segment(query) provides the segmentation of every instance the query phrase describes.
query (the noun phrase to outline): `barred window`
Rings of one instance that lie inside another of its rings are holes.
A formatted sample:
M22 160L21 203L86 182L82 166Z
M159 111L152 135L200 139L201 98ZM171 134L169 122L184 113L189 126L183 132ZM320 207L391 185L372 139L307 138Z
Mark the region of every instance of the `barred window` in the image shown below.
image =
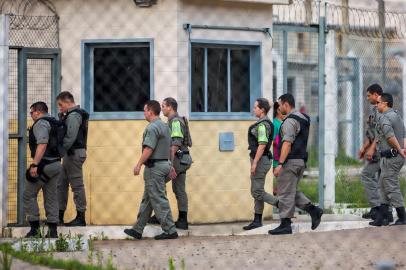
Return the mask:
M204 113L207 115L220 115L237 113L242 114L250 114L252 107L253 100L260 95L260 86L261 82L260 71L260 60L254 55L259 52L259 46L235 46L219 45L193 44L191 58L191 113Z
M89 110L92 116L97 119L112 118L120 119L135 118L141 118L143 109L145 102L151 99L152 87L152 77L151 42L121 42L117 41L107 42L97 42L85 43L85 108Z

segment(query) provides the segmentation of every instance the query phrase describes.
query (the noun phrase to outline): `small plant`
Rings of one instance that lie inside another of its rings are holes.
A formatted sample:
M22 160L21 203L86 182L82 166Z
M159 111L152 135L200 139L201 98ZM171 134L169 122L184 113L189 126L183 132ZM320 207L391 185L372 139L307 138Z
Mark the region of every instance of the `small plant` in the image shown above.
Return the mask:
M101 233L101 240L103 241L108 240L108 236L104 234L103 230Z
M94 251L94 241L91 235L90 234L88 241L87 239L88 245L88 247L90 251Z
M109 255L110 256L108 256L106 268L107 270L111 270L114 269L113 260L113 253L111 249Z
M69 244L66 238L63 234L59 234L59 236L57 240L55 242L56 247L56 251L60 252L64 252L68 251L69 247Z
M1 258L0 264L2 268L2 270L10 270L11 268L13 258L12 257L10 254L8 254L6 250L2 250L1 253Z
M170 257L168 261L169 265L169 270L175 270L175 268L174 261L172 257Z
M89 264L93 264L93 250L89 250L88 254L87 261Z
M102 251L99 250L96 252L97 266L102 267L103 263L103 255Z
M77 251L81 251L82 249L82 239L83 235L82 234L78 234L77 236L76 234L75 246L75 250Z

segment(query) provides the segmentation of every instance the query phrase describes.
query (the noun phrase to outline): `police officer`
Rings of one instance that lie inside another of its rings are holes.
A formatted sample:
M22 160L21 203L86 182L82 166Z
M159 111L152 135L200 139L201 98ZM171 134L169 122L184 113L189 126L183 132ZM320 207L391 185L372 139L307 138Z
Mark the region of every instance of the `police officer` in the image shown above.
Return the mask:
M87 204L83 176L83 165L87 156L86 152L89 114L84 110L75 104L74 97L70 92L64 91L57 96L57 101L58 107L61 113L59 118L65 123L67 130L64 140L64 147L66 151L62 164L63 168L59 183L58 182L59 218L60 224L63 224L63 220L67 205L69 184L72 190L77 213L76 218L64 225L69 226L86 226L85 213Z
M370 219L375 219L376 214L379 210L380 202L378 179L378 175L380 168L379 155L376 151L376 141L375 143L377 121L379 114L376 107L376 103L379 97L382 95L383 91L379 84L373 84L368 87L366 91L368 101L372 106L367 122L367 130L366 135L367 139L359 151L359 158L362 159L366 158L366 163L361 174L361 180L364 186L368 201L372 209L367 213L363 215L363 218ZM389 217L393 220L392 214L390 212Z
M42 188L44 200L44 206L46 213L48 228L47 237L52 238L57 238L58 207L57 194L57 186L58 178L61 172L60 155L57 148L56 139L51 137L51 125L52 121L56 121L56 119L48 115L48 106L43 102L36 102L30 106L30 114L34 122L33 126L29 129L29 144L31 152L31 156L33 160L27 172L27 178L23 195L24 209L31 228L25 237L32 237L39 236L39 222L40 216L37 199L38 193Z
M192 159L188 148L192 146L192 142L188 122L185 117L180 117L177 112L178 105L176 99L169 97L162 102L162 112L168 119L168 125L170 129L172 141L171 146L171 159L176 176L172 181L172 189L176 196L179 213L178 219L175 223L177 228L187 230L188 228L188 221L187 217L188 209L188 197L186 191L186 171L191 167Z
M311 217L312 222L311 226L312 230L316 229L320 223L323 210L312 204L310 200L301 192L297 190L298 183L303 174L308 156L307 151L307 145L309 133L310 119L306 114L295 111L295 102L294 97L290 94L283 94L278 101L280 110L282 114L286 116L281 126L280 132L282 141L279 160L279 164L274 171L274 175L277 177L279 214L281 219L281 223L279 227L269 231L270 235L292 234L291 221L295 210L295 206L309 213Z
M168 125L162 121L159 117L161 109L159 102L152 100L147 102L144 108L144 114L145 118L149 123L146 128L143 135L142 149L142 154L134 169L134 175L139 175L143 164L145 165L144 173L145 189L136 222L131 229L125 229L124 232L128 235L136 239L141 239L143 231L153 210L158 219L164 232L162 234L155 236L155 240L174 239L178 236L172 216L168 200L166 194L166 181L171 171L170 157L171 137L170 131Z
M398 177L406 156L404 148L405 128L402 117L393 109L393 99L392 94L384 93L378 98L377 105L377 109L381 114L378 119L377 132L377 149L380 153L381 158L380 163L380 167L381 171L379 180L381 196L381 203L375 219L370 225L377 226L384 226L389 224L388 212L389 204L396 208L398 219L393 225L406 225L406 216L404 204L404 199L401 191Z
M274 128L273 124L267 115L270 109L270 105L268 100L264 98L259 98L254 102L253 113L259 120L248 128L248 143L250 152L251 170L250 168L251 178L251 194L254 199L254 221L242 228L245 230L251 230L262 226L262 216L264 208L264 202L272 205L277 206L278 202L277 198L270 194L265 192L264 188L266 176L272 166L272 155L270 149L272 145L273 133Z

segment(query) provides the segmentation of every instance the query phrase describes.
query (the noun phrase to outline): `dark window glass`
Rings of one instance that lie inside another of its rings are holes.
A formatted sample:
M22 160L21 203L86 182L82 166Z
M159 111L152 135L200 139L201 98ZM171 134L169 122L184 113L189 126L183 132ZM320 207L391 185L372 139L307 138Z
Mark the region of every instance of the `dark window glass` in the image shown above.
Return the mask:
M192 97L191 106L192 112L205 112L204 103L204 48L193 48L192 51L191 75L192 79Z
M149 47L115 47L111 48L94 48L94 112L109 112L132 111L143 111L143 106L146 101L150 99L150 51Z
M227 49L217 49L208 48L207 51L208 73L207 77L208 83L208 112L227 112L228 91L227 90Z
M231 50L230 56L231 58L231 112L250 112L250 50Z

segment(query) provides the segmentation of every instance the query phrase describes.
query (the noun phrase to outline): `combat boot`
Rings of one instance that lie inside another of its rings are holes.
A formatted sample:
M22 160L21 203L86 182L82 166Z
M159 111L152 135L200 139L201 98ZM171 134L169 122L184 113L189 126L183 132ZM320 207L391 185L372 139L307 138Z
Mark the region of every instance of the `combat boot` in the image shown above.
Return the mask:
M290 218L282 218L281 221L281 225L276 228L272 230L269 230L268 233L272 235L279 235L288 234L292 234L292 230L291 223L292 223Z
M124 233L138 240L141 240L142 236L143 235L139 233L133 229L126 229L125 228Z
M389 206L386 204L382 204L379 209L379 210L376 214L376 219L373 221L369 223L369 225L374 226L386 226L389 224L388 217L388 210Z
M320 208L310 203L309 203L304 208L306 212L308 212L311 217L311 223L312 221L311 228L313 230L315 230L319 225L321 221L321 218L323 214L323 210Z
M372 207L368 213L364 213L362 216L362 218L366 219L370 219L375 220L376 218L377 213L379 210L379 206L375 206L377 207Z
M390 206L388 209L387 216L388 222L389 224L393 222L394 221L393 212L392 214L392 209Z
M86 226L85 216L85 212L79 211L77 211L77 214L75 219L70 222L65 224L65 226L71 227L78 226Z
M57 223L48 223L48 231L46 237L47 238L58 238L57 227Z
M177 228L185 230L188 230L188 223L187 216L187 212L181 211L179 211L178 221L175 222L176 229Z
M165 232L161 234L154 237L155 240L163 240L174 239L178 238L178 236L177 232L176 232L169 234Z
M255 229L261 227L262 227L262 214L257 214L255 213L253 222L252 222L249 224L243 227L244 230L250 230Z
M31 228L29 232L26 234L25 238L37 237L41 237L39 228L40 226L40 225L39 221L30 221L29 223Z
M398 220L393 224L391 225L406 225L406 214L405 207L400 207L396 208L396 211L398 216Z

